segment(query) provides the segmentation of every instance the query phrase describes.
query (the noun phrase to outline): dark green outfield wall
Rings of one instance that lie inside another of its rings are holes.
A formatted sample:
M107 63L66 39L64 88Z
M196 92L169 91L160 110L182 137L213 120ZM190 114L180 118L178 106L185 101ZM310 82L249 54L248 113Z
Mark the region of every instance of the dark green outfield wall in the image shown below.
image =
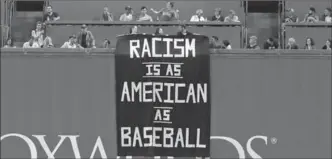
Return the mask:
M253 149L264 158L331 158L331 55L304 53L291 53L279 55L275 53L263 54L240 51L234 51L228 54L211 54L212 110L212 136L221 136L232 137L240 143L247 153L246 142L253 136L262 135L267 137L266 146L263 140L254 140L252 144ZM78 142L81 158L89 158L98 135L102 138L107 157L112 158L116 156L115 111L115 84L114 55L99 52L94 55L87 55L83 53L55 52L48 54L44 52L30 52L26 55L17 52L2 50L1 61L1 136L11 133L17 133L25 135L33 141L37 148L39 157L45 158L45 153L36 139L30 135L46 135L46 142L52 150L60 139L57 135L80 135ZM13 137L1 140L1 158L26 158L30 156L29 148L23 141ZM233 146L225 141L213 139L211 151L213 158L234 158L238 157L236 150ZM73 151L68 139L61 146L55 154L55 158L74 158ZM247 154L247 158L251 157Z

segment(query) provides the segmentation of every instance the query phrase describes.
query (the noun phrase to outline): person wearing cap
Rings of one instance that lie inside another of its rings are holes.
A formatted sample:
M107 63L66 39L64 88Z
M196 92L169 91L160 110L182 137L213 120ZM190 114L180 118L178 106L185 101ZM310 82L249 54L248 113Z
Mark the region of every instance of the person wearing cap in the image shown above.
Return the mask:
M224 21L224 17L222 16L222 12L221 8L216 8L214 12L214 16L212 16L211 21L225 22Z
M255 36L251 36L249 40L249 46L248 44L247 49L260 49L260 48L257 43L258 38Z
M81 28L81 32L78 34L77 38L78 44L84 48L96 48L95 45L95 39L91 31L88 30L86 25L84 23Z
M74 49L79 48L83 48L78 44L77 43L77 37L74 35L70 36L69 35L69 40L64 43L61 47L61 48Z
M286 13L285 17L284 22L289 23L295 23L299 22L299 20L298 16L295 15L295 12L293 8L290 8L286 10Z
M132 21L133 19L133 12L131 7L130 6L126 6L125 9L126 12L121 15L119 20L122 21Z
M207 21L206 17L205 19L203 15L203 10L202 9L198 9L196 12L196 14L191 17L190 22L203 22Z
M152 8L151 9L152 12L158 15L157 20L162 21L170 21L179 20L179 10L175 9L174 8L174 2L167 2L166 4L166 8L163 8L159 11L157 11Z
M179 28L179 32L177 32L178 37L179 36L183 36L192 35L194 34L188 31L187 32L187 28L186 25L180 25Z
M314 22L318 22L319 20L319 18L316 14L316 9L314 7L310 7L309 9L309 13L305 15L305 17L303 21L302 22L312 23Z
M224 22L240 22L239 19L234 10L230 10L229 13L229 15L225 18Z

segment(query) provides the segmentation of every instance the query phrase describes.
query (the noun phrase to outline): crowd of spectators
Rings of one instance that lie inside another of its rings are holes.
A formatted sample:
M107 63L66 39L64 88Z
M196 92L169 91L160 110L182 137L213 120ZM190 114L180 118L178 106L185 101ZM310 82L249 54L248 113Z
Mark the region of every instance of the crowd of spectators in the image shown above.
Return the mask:
M149 9L145 6L141 6L139 14L135 14L131 6L125 6L125 12L120 16L119 21L127 22L130 21L145 21L149 22L158 21L179 21L179 10L174 7L174 2L167 2L166 7L159 10L152 8ZM60 20L60 15L56 12L53 11L52 6L46 7L46 12L43 17L43 22L37 22L35 29L31 31L31 36L29 40L23 44L22 48L50 48L54 47L51 37L46 35L44 28L45 22L55 21ZM304 19L300 21L294 9L292 8L287 9L285 14L284 23L298 23L302 22L311 23L321 22L332 23L332 8L326 8L323 14L320 17L316 12L316 8L310 7ZM76 35L70 35L68 40L60 48L76 49L74 48L96 48L96 40L92 32L88 30L87 25L83 24L81 27L81 31ZM209 17L205 16L203 10L201 9L196 10L196 12L190 19L191 22L205 22L209 21L222 22L240 22L239 18L236 14L234 10L229 10L229 14L226 16L222 15L222 8L216 8L213 15ZM303 47L299 47L294 37L290 37L288 41L286 49L305 49L309 50L316 49L314 39L309 37L305 39ZM227 49L232 49L231 43L227 40L221 40L216 36L212 36L210 39L210 48ZM108 7L104 7L103 11L100 18L101 21L116 21L115 16L110 12ZM280 47L277 40L273 38L269 38L265 42L262 49L279 49ZM251 36L246 47L248 49L261 49L261 47L257 44L258 38L257 36ZM186 25L180 25L177 34L180 36L191 35L194 33L188 32ZM325 44L321 47L317 47L317 49L322 49L331 50L332 46L332 42L331 39L327 39ZM7 48L15 48L13 39L9 37L4 47ZM138 26L132 26L127 34L139 34ZM104 48L109 48L111 44L110 40L105 39L101 46ZM163 35L164 33L162 28L156 28L155 35ZM157 15L157 19L153 19L151 15L148 14L148 10Z

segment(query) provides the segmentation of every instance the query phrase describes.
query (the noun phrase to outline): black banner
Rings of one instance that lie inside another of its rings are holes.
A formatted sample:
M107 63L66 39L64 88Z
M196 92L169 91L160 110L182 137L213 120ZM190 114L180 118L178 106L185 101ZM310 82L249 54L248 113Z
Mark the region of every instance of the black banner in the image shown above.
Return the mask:
M118 156L162 156L185 157L210 157L210 115L211 111L210 92L210 71L209 42L208 37L199 35L194 35L182 37L174 36L134 35L119 36L117 42L115 59L116 69L116 103Z

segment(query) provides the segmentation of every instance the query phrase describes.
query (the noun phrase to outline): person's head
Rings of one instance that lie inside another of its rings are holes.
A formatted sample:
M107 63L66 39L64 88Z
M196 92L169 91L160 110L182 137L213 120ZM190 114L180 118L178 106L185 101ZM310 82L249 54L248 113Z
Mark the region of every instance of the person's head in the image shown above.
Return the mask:
M315 44L313 39L309 37L307 38L306 39L306 46L314 46Z
M216 8L214 12L215 16L217 16L221 15L222 11L221 8Z
M81 31L84 33L86 33L88 30L87 26L84 24L81 26Z
M332 16L332 8L326 8L324 11L324 15L327 16Z
M36 28L37 30L41 30L42 28L42 24L39 20L36 24Z
M167 2L166 4L166 8L169 9L175 8L174 7L174 2Z
M77 38L76 35L73 35L69 36L69 41L71 44L75 44L77 42Z
M230 42L227 40L223 40L224 47L225 45L226 47L230 45Z
M271 37L267 39L267 42L271 44L274 43L274 39Z
M287 11L288 14L292 14L296 11L292 8L288 8Z
M141 9L141 14L145 15L147 12L147 7L146 6L142 6Z
M314 7L310 7L309 10L309 14L311 15L316 13L316 9Z
M109 8L108 7L104 7L104 13L108 13L109 12Z
M219 41L219 38L217 36L213 36L209 39L211 39L211 43L215 43Z
M163 29L161 28L157 28L155 32L155 35L163 35L164 33L163 34Z
M132 26L129 31L130 34L137 34L138 32L138 28L135 24L135 26Z
M52 11L52 6L50 5L46 7L46 9L47 13L51 13L53 10Z
M252 45L256 45L257 43L257 38L258 40L257 36L251 36L249 40L249 44Z
M110 40L106 39L105 39L103 43L103 48L109 48L110 44L111 44Z
M201 9L197 9L196 11L196 15L200 16L203 15L203 10Z
M232 16L236 15L236 12L234 10L230 10L229 13L230 16Z
M186 32L187 30L186 29L186 25L180 25L178 29L179 29L180 32Z
M328 39L326 42L326 46L330 46L328 47L332 48L332 39Z
M14 44L14 40L10 37L9 37L6 42L6 45L11 46L15 45Z
M295 45L296 43L296 42L295 38L291 37L290 39L289 37L288 44L291 45Z
M126 14L131 14L132 13L132 9L131 6L126 6L125 8Z

